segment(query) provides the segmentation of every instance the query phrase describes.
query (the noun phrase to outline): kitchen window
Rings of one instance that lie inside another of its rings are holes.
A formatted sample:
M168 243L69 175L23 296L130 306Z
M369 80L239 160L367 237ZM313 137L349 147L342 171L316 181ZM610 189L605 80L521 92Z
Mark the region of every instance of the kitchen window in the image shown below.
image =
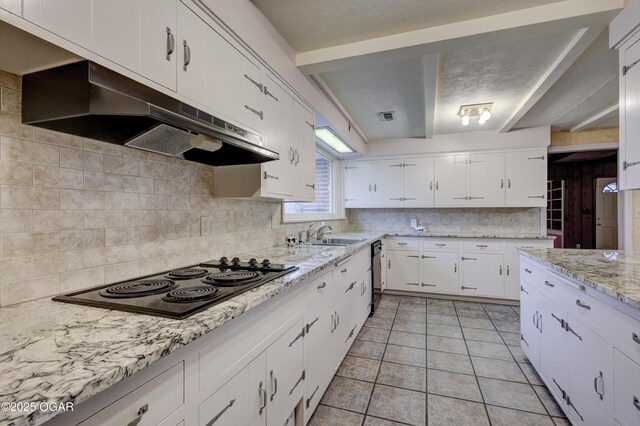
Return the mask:
M296 222L320 220L332 220L344 218L344 206L342 200L339 182L341 178L340 173L339 160L332 157L321 150L317 150L315 163L316 167L315 188L315 202L283 202L283 222Z

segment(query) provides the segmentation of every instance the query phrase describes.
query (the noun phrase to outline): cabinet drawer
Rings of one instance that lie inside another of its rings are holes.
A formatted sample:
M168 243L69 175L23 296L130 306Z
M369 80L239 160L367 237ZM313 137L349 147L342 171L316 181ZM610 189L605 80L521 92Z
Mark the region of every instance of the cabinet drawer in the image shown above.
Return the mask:
M457 250L459 246L459 241L451 240L432 240L428 239L423 241L423 246L422 244L423 249L428 250Z
M503 242L489 241L484 241L481 240L477 241L467 241L463 243L463 250L484 251L503 251Z
M385 240L385 242L388 246L387 245L387 249L401 250L405 249L406 250L420 250L420 239L416 238L409 238L401 239L393 238Z
M543 279L543 274L541 268L535 263L531 262L520 256L520 278L526 281L531 284L535 287L539 287L542 283Z
M569 282L547 270L546 270L541 274L540 289L543 294L554 299L558 303L566 304L568 303L566 299L569 295L567 289L570 284Z
M635 360L633 361L640 363L640 321L636 320L617 310L613 310L613 315L611 325L609 328L614 339L614 346L622 346L625 348L625 352Z
M535 250L542 249L551 248L550 244L546 242L540 242L536 241L534 242L506 242L506 254L519 254L515 249L537 249Z
M615 348L614 353L614 398L615 416L619 423L626 426L636 425L640 424L640 366L624 354Z
M331 272L326 273L315 279L308 284L307 297L307 303L314 305L321 303L332 293L335 288L332 277L333 275L333 271L329 271Z
M85 426L123 425L132 423L137 417L141 416L143 424L158 424L181 406L184 402L184 366L182 361L172 367L123 397L78 425Z
M564 289L566 294L563 298L568 307L569 314L576 318L591 324L595 330L602 332L602 328L611 323L612 309L603 303L587 294L586 291L576 288L577 284L568 283Z

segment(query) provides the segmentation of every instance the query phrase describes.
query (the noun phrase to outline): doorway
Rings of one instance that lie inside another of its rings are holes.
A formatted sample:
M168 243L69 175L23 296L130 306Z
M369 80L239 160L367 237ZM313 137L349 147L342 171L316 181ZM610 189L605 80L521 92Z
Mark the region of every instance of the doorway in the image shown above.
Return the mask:
M596 236L596 249L617 249L618 245L618 214L617 209L618 199L617 178L613 177L607 178L596 178L595 193L596 228L595 232Z

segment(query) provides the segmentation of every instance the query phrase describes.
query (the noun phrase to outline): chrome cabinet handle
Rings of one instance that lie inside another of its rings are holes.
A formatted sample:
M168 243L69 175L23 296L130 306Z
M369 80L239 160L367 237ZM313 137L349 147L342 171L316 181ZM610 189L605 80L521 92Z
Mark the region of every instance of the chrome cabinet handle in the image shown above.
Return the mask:
M421 284L417 283L408 282L405 284L409 285L414 286L418 286Z
M633 396L633 404L636 408L636 409L640 410L640 402L638 398L639 397Z
M462 291L463 290L468 289L472 289L477 290L477 288L464 286L461 286Z
M335 321L334 314L332 314L331 317L331 331L332 335L335 329Z
M354 333L356 328L357 328L357 325L355 326L351 329L349 334L346 340L345 339L345 343L346 343L350 340Z
M294 150L291 146L289 150L288 157L291 165L292 164L295 159L295 155Z
M273 400L276 395L278 391L278 382L273 372L273 370L271 370L270 373L270 377L272 385L273 390L274 388L273 392L270 397L270 401L274 401Z
M502 265L499 265L499 274L501 277L503 273L503 269Z
M144 404L144 405L140 407L137 413L137 416L132 421L127 424L127 426L134 426L138 425L141 421L144 414L148 412L148 404Z
M536 327L537 328L538 328L537 323L537 318L539 314L536 310L532 318L533 323Z
M306 327L302 326L302 331L290 342L289 347L292 347L294 343L305 336L306 332Z
M500 188L503 189L504 187L504 179L501 179L500 182Z
M263 172L263 176L265 180L269 179L273 179L277 180L280 178L274 175L272 175L268 174L265 170L265 172Z
M444 243L436 243L435 245L438 247L444 247L447 245Z
M506 275L509 276L510 274L510 268L508 264L506 267Z
M305 120L305 123L313 130L315 130L315 124L313 124Z
M263 385L263 382L260 382L258 392L260 397L262 401L262 405L259 409L259 415L263 415L262 414L267 405L267 392Z
M264 93L265 95L270 97L277 102L279 102L279 100L273 93L269 92L267 87L268 86L264 85Z
M457 273L457 263L454 263L454 273Z
M465 261L466 260L472 260L476 261L477 259L478 258L462 257L461 256L461 260Z
M316 317L313 321L305 326L306 333L309 333L309 331L314 324L319 320L319 317Z
M525 272L530 274L533 272L527 268L523 269L525 270Z
M244 74L244 77L257 87L262 93L263 89L263 85L246 74Z
M533 199L544 199L545 196L543 195L537 195L535 196L529 196L526 198Z
M321 289L326 287L327 286L326 282L324 282L316 287L318 288L316 289Z
M431 284L421 283L421 286L424 287L435 287L438 285L434 284Z
M171 28L170 27L166 27L167 38L166 55L166 60L169 61L171 60L171 53L172 55L175 49L175 38L171 32Z
M191 60L191 51L186 39L185 41L183 38L184 55L183 62L183 71L187 72L188 65L190 64Z
M343 273L346 273L348 269L346 267L344 268L339 272Z
M544 284L549 287L553 287L551 288L555 287L555 284L548 282L550 281L545 280Z
M339 326L340 322L340 318L337 312L335 313L336 319L336 329Z
M355 281L351 283L349 287L345 290L345 294L346 293L353 289L353 288L357 282L358 281Z
M296 150L298 149L294 150L295 160L295 164L293 165L297 166L299 164L300 158L299 152Z
M306 408L309 408L311 400L312 400L319 389L319 385L318 385L310 396L306 401Z
M405 257L412 258L418 258L421 256L415 255L408 255Z
M477 244L476 247L479 248L487 248L488 246L489 245L481 244Z
M435 259L437 257L435 256L428 256L422 255L421 258L423 259L427 259L427 258L431 259Z
M520 334L520 338L528 347L530 346L522 334Z
M432 192L433 188L433 182L430 182L430 189Z
M437 191L438 189L439 191L439 181L436 181L435 187Z
M305 184L305 186L315 190L315 184Z
M369 192L373 191L372 190L372 185L370 184L369 183L368 188Z
M233 406L236 400L237 399L234 399L229 402L225 408L221 411L211 420L207 423L206 422L206 426L210 426L212 425L223 416L226 411Z
M244 106L245 108L246 109L255 114L262 120L263 120L264 115L263 111L260 111L249 106L245 104Z
M466 197L453 197L454 200L468 200L468 197L464 196Z
M400 246L405 246L409 243L403 242L397 242L397 245Z
M509 179L507 179L507 188L510 189L511 187L511 180Z
M529 293L521 284L521 291L527 294L529 294Z
M599 396L600 400L603 400L603 395L604 389L601 393L598 389L598 382L599 378L600 380L603 385L603 374L601 370L599 373L599 375L594 378L594 390Z
M589 310L591 310L591 308L590 306L583 303L579 300L576 300L576 305L582 308Z
M640 344L640 338L637 333L633 332L632 335L632 339L635 343Z
M292 395L297 386L303 381L305 380L306 376L306 370L303 370L301 375L297 382L296 382L291 390L290 389L289 395Z

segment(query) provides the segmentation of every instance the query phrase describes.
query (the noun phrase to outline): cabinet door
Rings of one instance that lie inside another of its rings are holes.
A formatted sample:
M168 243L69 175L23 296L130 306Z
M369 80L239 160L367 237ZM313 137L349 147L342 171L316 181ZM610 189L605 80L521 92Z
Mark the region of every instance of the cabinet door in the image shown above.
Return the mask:
M520 332L521 348L533 366L539 371L540 343L540 312L539 308L540 298L540 294L532 285L524 281L520 285L520 307L521 311L520 320Z
M569 316L569 330L566 335L568 342L568 351L569 387L568 392L571 402L567 413L574 425L603 425L611 422L610 416L613 396L612 389L613 382L609 370L609 361L607 355L607 345L604 339L576 318Z
M387 253L387 288L399 290L419 291L420 287L420 257L419 252L413 251L388 250Z
M400 159L392 160L380 160L372 162L374 183L373 194L373 207L399 207L403 206L404 182L404 174L403 161Z
M265 74L265 83L268 91L272 96L264 96L265 119L263 137L265 147L280 154L280 160L270 161L262 164L262 192L267 194L292 195L289 191L290 186L287 178L293 165L294 156L293 141L293 99L287 92L274 82L271 76Z
M140 48L141 0L92 0L92 33L93 37L92 50L96 53L112 61L133 71L138 72L140 67Z
M304 389L303 372L304 368L303 349L303 322L301 318L267 349L267 370L269 385L269 400L267 410L267 424L283 424L302 396Z
M178 2L178 16L177 63L178 67L177 92L202 105L206 105L207 95L205 90L206 84L206 68L205 45L205 37L207 30L212 31L199 17L186 6L182 2Z
M521 291L520 287L520 256L516 254L507 254L505 257L505 298L519 300Z
M207 95L206 104L213 110L227 118L259 132L262 130L262 123L264 115L261 92L263 88L260 69L250 61L215 30L208 27L206 37L206 91Z
M142 75L172 90L176 91L177 65L177 45L178 41L177 26L177 2L173 0L141 0L140 70Z
M92 39L91 32L91 2L86 0L28 0L23 3L23 17L27 20L49 31L81 46L87 48L91 48L90 44Z
M200 405L198 412L198 425L203 426L213 424L223 426L230 426L242 424L248 424L249 412L248 410L249 406L249 374L248 367L242 370L227 383Z
M458 252L424 252L421 254L420 269L420 286L423 291L442 293L450 293L454 294L459 292L458 279Z
M640 405L640 390L637 389L640 382L640 366L625 354L621 352L618 348L614 348L613 362L614 368L613 372L615 376L614 381L615 385L614 394L615 417L618 420L617 425L631 426L640 424L640 408L637 407Z
M309 420L331 380L335 371L336 361L336 341L333 336L334 322L334 313L333 306L328 299L323 303L316 306L305 314L305 320L307 333L304 339L304 351L306 376L305 381L305 394L304 398L305 424Z
M568 392L567 353L567 333L564 327L567 317L565 309L549 299L541 293L540 298L539 310L542 317L540 327L542 331L540 335L540 367L538 371L546 380L549 386L549 389L554 395L558 401L562 401L563 391Z
M373 182L372 181L372 161L348 161L345 166L345 208L372 207Z
M490 154L471 154L469 158L469 206L504 206L505 202L505 153L492 153Z
M435 206L467 206L467 158L466 154L452 154L443 156L436 156L434 161L435 177Z
M546 172L547 168L546 163L546 150L532 150L530 151L508 152L506 156L506 175L507 179L506 190L506 206L512 206L546 207L546 183L547 179Z
M315 162L315 114L309 111L295 100L294 102L294 113L293 117L294 121L293 129L294 139L294 174L289 177L289 181L294 187L293 193L296 199L302 201L315 201L315 177L316 173Z
M253 360L246 368L248 371L248 396L247 400L248 420L248 425L255 426L266 426L267 416L268 388L266 369L266 350Z
M469 252L463 252L460 258L461 275L460 280L460 284L461 294L494 297L504 297L504 266L503 268L504 255L500 254L496 254Z
M0 8L1 8L10 12L17 15L21 15L22 13L22 0L0 0Z
M425 157L421 158L409 158L404 160L404 207L428 207L434 205L434 157Z
M627 70L626 74L620 76L620 82L624 98L621 112L621 126L620 154L619 162L620 166L621 190L640 188L640 147L637 142L640 137L640 66L636 65ZM640 58L640 43L636 42L624 51L619 54L623 55L624 66L629 66L637 62ZM623 166L626 164L632 164L626 168Z

